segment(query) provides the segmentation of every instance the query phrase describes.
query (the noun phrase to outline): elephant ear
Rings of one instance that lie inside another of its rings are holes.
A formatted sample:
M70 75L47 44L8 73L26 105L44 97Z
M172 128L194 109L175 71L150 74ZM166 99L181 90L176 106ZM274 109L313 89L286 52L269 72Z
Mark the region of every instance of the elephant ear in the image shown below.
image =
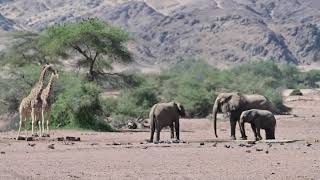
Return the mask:
M242 117L245 121L250 113L249 111L243 111L241 115L241 119Z
M179 104L181 103L174 102L174 104L176 107L180 115L183 117L186 115L185 110L183 106L184 105Z
M250 111L245 111L243 112L244 114L242 115L247 116L250 114Z
M234 93L236 94L232 94L228 99L229 109L230 111L234 111L238 109L240 107L242 99L242 97L240 93Z

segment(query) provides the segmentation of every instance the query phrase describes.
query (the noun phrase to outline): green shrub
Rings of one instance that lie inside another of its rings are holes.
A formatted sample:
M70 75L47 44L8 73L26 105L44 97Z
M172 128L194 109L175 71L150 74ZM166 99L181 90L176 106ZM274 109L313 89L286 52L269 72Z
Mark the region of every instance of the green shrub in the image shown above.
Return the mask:
M160 97L166 101L170 101L174 100L184 105L185 109L191 117L203 117L207 115L212 107L213 103L212 99L214 94L211 90L207 85L207 81L210 76L211 72L213 68L208 68L208 65L198 63L193 66L189 64L183 65L180 67L176 67L167 72L168 79L164 81L160 87L161 91Z
M7 78L0 78L0 114L11 113L17 112L21 101L23 97L25 97L30 93L31 89L37 81L39 77L40 71L40 67L38 66L30 65L28 66L27 66L8 71L1 71L6 74L7 74Z
M125 115L131 117L147 117L150 109L153 105L159 101L158 96L157 90L153 87L141 85L143 86L124 91L122 95L119 99L116 112L114 113Z
M299 86L302 82L303 75L304 73L299 70L296 65L286 64L288 65L284 65L280 66L283 78L282 82L285 87L290 88L295 88Z
M72 88L65 89L58 97L53 107L52 114L52 125L55 127L62 127L91 129L101 131L110 131L111 127L103 120L103 112L102 106L100 100L100 95L101 89L94 83L89 83L80 81L75 78L73 82Z
M101 99L102 110L104 114L105 117L109 117L114 113L116 112L118 104L118 99L116 98L110 97L105 98Z
M319 84L317 84L320 80L320 70L312 70L305 72L303 75L303 82L306 87L315 88L319 88Z

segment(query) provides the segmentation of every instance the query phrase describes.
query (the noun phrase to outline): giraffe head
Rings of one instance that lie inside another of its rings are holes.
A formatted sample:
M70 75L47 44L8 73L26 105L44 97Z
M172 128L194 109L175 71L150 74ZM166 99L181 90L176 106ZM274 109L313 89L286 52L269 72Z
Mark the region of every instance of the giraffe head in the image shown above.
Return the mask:
M56 71L53 67L53 65L48 63L47 63L42 67L42 71L52 71L50 72L55 73Z
M48 64L43 65L41 71L40 76L38 81L34 87L34 88L38 89L36 93L37 95L40 92L43 87L43 82L49 70L50 71L53 73L55 72L55 69L54 69L52 64L50 64L46 63Z
M54 70L53 74L55 79L59 79L59 74L58 70Z

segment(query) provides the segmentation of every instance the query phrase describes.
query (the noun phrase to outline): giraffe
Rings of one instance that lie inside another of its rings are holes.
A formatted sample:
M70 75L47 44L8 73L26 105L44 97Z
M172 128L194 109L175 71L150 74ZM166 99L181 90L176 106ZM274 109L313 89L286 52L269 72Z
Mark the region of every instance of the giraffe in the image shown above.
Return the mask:
M45 128L44 126L45 122L45 112L47 117L46 126L46 132L49 137L49 127L51 112L51 107L52 103L50 100L50 96L52 93L52 88L54 80L60 79L59 78L59 76L58 71L54 71L56 72L52 73L49 81L45 89L44 88L41 94L42 107L41 110L37 110L37 112L41 113L42 121L42 131L44 134ZM39 128L41 128L40 125ZM40 122L40 119L39 120ZM41 133L41 130L40 131Z
M23 98L20 104L19 111L20 118L18 134L17 135L17 141L18 139L20 134L22 123L27 121L27 117L31 115L32 123L32 136L34 131L34 123L36 119L36 107L41 107L41 101L40 96L43 89L43 82L45 78L47 71L51 71L54 72L53 66L50 64L45 64L42 69L40 75L39 79L35 85L31 90L31 91L27 97ZM26 138L27 136L27 131L26 127L25 127ZM25 126L26 126L26 124L25 122Z

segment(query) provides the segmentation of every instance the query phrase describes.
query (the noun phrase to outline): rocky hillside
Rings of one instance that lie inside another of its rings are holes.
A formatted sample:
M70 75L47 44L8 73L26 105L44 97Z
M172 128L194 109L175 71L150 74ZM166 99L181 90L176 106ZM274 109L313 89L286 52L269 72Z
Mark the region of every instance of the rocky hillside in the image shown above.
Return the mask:
M0 14L0 29L7 31L9 31L15 29L15 23L12 21L8 19L1 15L1 12Z
M313 64L320 60L320 0L191 0L164 0L160 1L150 0L140 1L112 0L84 0L80 1L66 0L0 0L0 27L7 31L17 28L21 28L39 31L49 25L91 17L99 17L115 25L125 27L135 38L135 42L131 48L137 61L143 64L159 64L168 65L191 59L203 59L216 66L222 66L240 63L263 58L274 59L281 62L288 62L298 64Z

